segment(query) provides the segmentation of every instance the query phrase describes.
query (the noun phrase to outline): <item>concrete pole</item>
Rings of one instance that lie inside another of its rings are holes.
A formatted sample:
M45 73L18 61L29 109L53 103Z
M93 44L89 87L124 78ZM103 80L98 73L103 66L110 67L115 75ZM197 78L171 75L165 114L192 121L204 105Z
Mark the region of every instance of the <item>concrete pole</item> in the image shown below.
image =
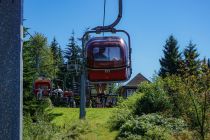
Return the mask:
M0 0L0 140L22 140L22 40L23 30L22 26L23 12L23 0Z
M84 71L81 75L80 90L80 117L79 118L81 119L85 119L86 113L85 109L86 107L86 76Z
M85 33L82 38L82 61L81 70L80 85L80 111L79 118L81 119L85 119L86 115L86 109L85 111L86 105L86 80L87 82L86 73L86 62L85 47L85 38L88 33Z

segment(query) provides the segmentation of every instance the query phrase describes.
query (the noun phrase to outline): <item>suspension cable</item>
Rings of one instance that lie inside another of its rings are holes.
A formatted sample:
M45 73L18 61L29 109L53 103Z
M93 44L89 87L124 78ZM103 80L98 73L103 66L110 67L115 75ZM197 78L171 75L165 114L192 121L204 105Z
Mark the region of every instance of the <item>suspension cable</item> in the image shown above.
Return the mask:
M104 0L104 7L103 20L103 28L105 26L105 22L106 14L106 0ZM103 35L104 37L104 33L103 31Z

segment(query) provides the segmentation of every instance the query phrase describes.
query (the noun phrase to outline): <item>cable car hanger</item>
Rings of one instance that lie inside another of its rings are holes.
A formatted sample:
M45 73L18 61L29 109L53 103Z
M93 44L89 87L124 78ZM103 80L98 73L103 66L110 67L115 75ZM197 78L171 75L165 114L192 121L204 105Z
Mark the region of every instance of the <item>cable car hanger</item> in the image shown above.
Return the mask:
M80 96L80 119L84 119L86 114L85 108L86 106L86 89L87 77L88 70L89 72L87 65L87 56L86 49L88 43L86 41L88 40L85 40L86 36L92 33L98 34L106 32L113 33L121 32L122 33L126 34L126 35L128 38L128 46L127 48L129 61L126 65L125 69L127 70L127 69L131 70L128 72L130 72L127 78L129 78L128 79L124 81L127 81L131 76L132 71L131 66L131 50L130 35L124 30L116 30L115 27L120 21L122 17L122 0L119 0L119 11L117 19L111 24L106 26L105 27L103 22L103 26L98 26L94 28L89 31L85 32L82 38L82 63L83 65L81 67L81 77ZM90 83L104 83L117 82L115 81L111 81L112 79L109 81L97 80L99 81L93 82L88 79ZM111 71L113 70L107 69L105 67L104 71ZM104 7L105 7L106 1L104 3ZM122 44L125 46L126 44L127 43ZM119 41L118 39L118 43L119 45ZM123 81L121 80L120 80L121 82ZM104 10L105 13L105 8ZM95 72L97 73L96 70ZM94 73L93 71L92 73ZM105 17L105 14L104 15Z
M122 9L123 3L122 5L122 0L120 0L118 1L119 7L117 19L111 24L106 26L104 26L104 22L103 21L103 26L98 26L86 32L85 33L82 38L82 58L84 58L83 61L83 69L86 74L86 70L90 70L91 69L96 71L99 70L107 70L107 68L90 68L85 66L87 66L87 62L86 45L87 45L85 41L86 36L93 33L93 34L110 33L124 33L127 37L128 45L127 43L128 51L128 58L125 58L129 60L125 67L130 69L130 74L128 78L129 80L132 72L131 61L131 41L130 36L128 32L124 30L121 30L115 29L115 27L120 21L122 17L123 7ZM108 68L110 71L119 69L119 67L117 68ZM102 81L106 83L113 82L117 82L115 81ZM105 7L106 1L104 1L104 9ZM90 81L93 83L97 83L99 82L94 82ZM119 80L122 82L125 80ZM127 81L126 79L125 81ZM105 12L105 9L104 10Z
M119 6L118 17L117 18L112 24L105 26L98 26L94 28L92 28L92 30L96 30L97 32L108 31L112 31L113 32L114 31L114 27L119 23L122 17L122 11L123 9L122 0L119 0L119 4L118 2ZM104 10L105 8L105 2L104 4ZM105 9L104 12L105 14Z

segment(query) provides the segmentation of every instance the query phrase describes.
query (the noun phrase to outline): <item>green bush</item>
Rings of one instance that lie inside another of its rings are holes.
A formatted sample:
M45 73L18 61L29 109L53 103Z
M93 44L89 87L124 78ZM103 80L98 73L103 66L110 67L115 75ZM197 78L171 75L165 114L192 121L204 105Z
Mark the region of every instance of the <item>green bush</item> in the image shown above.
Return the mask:
M62 138L62 140L69 140L73 139L71 140L79 139L79 137L83 134L88 134L86 133L90 132L90 126L87 121L78 121L76 122L72 124L71 124L70 128L68 128L66 132L64 134Z
M187 113L190 107L190 101L187 94L186 93L186 89L187 91L186 85L183 81L184 79L180 77L173 75L171 76L169 76L164 79L164 88L167 93L167 94L170 98L170 101L172 105L170 112L170 114L174 117L178 117L183 116L183 113L184 115L186 111Z
M113 110L113 114L110 118L108 122L110 126L111 130L117 130L129 119L133 116L134 111L136 107L137 102L142 96L142 94L140 93L136 93L130 97L126 100L125 100L118 104L118 105L114 111Z
M187 126L186 126L184 121L180 119L172 118L164 118L163 116L156 114L150 114L146 115L143 115L139 117L133 118L129 120L124 124L123 124L121 128L120 127L119 139L122 138L137 137L143 139L171 139L173 136L173 134L176 134L185 130Z
M59 135L60 133L59 128L53 125L48 122L47 122L43 119L39 118L39 120L35 123L33 123L30 117L24 117L24 121L23 138L25 140L48 140L50 139L55 140L59 139Z
M53 139L57 140L59 138L60 132L60 128L57 127L50 123L50 117L48 113L48 109L49 111L52 107L51 99L47 98L46 99L36 102L34 111L33 113L29 113L29 112L24 114L23 125L24 123L23 132L23 139L26 140L37 140L41 139L44 140Z
M140 85L138 90L143 93L144 93L144 96L137 102L137 106L135 110L135 114L137 115L141 115L144 114L160 112L165 111L171 108L171 105L169 97L164 89L164 83L162 79L158 79L153 83L149 83L147 82L143 83Z

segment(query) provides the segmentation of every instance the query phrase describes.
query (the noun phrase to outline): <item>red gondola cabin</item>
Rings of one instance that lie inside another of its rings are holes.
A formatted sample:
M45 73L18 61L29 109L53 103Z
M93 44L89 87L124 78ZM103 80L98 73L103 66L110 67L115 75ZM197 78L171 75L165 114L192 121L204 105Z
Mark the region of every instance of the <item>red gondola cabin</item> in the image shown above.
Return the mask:
M34 85L34 94L37 95L40 89L41 89L43 93L42 92L43 96L48 96L49 96L49 95L51 91L51 81L47 79L43 78L38 78L40 79L35 80Z
M88 41L86 46L88 74L88 80L92 82L96 82L123 81L129 79L131 73L130 70L129 49L126 44L124 40L122 38L114 36L115 37L96 37Z

